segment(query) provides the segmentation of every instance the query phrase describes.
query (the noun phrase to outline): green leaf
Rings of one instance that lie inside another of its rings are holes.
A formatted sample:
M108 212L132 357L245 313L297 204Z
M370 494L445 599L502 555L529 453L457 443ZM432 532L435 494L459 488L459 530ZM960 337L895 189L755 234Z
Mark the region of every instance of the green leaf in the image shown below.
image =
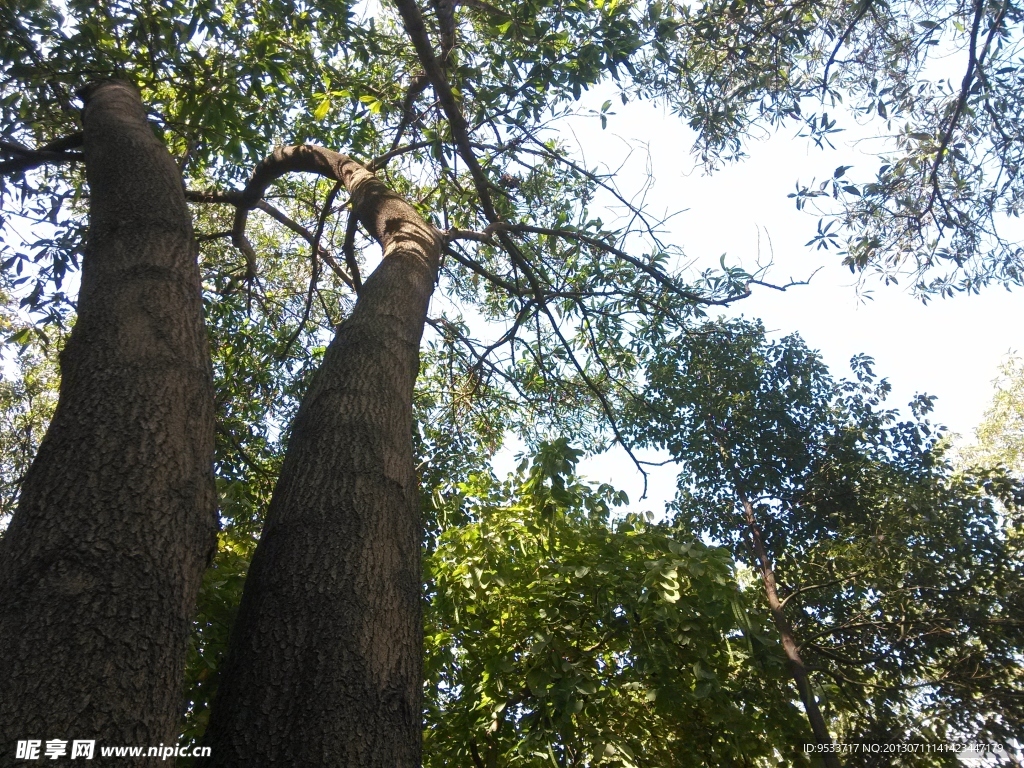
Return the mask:
M322 121L326 116L331 106L331 100L329 96L327 96L317 106L313 114L315 120Z

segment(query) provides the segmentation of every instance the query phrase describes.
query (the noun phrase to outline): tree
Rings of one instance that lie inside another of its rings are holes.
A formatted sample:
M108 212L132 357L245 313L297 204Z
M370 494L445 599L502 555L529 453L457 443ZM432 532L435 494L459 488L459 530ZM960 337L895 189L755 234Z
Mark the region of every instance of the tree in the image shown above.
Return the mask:
M799 209L816 209L822 217L809 246L838 249L850 271L878 274L888 285L908 276L912 290L925 300L995 284L1015 287L1024 281L1024 261L1014 228L1021 201L1019 133L1024 114L1018 88L1021 9L1017 3L974 0L947 2L796 2L780 4L723 0L694 9L682 7L642 78L648 93L663 94L698 133L697 149L707 165L743 157L746 137L759 125L796 122L818 147L829 147L841 131L867 123L879 134L871 149L879 164L864 170L859 158L818 175L821 181L798 180L792 197Z
M489 473L473 474L442 498L438 511L454 522L469 517L470 523L448 525L425 562L429 601L426 624L428 694L425 766L565 765L652 766L746 765L779 753L789 765L803 765L807 757L791 747L802 740L798 711L782 695L783 657L765 635L765 619L733 580L731 560L724 549L704 545L687 530L649 522L637 514L612 514L627 499L608 485L590 486L572 474L581 454L562 439L542 444L533 459L524 459L516 474L501 484Z
M502 402L507 421L534 424L533 415L603 441L623 439L616 408L619 382L633 382L649 326L669 322L682 329L707 308L741 299L764 277L738 269L694 275L675 269L679 250L659 240L659 222L617 189L613 179L572 155L546 127L594 84L617 79L624 101L649 92L694 112L701 137L738 142L755 122L733 119L736 110L705 109L715 92L703 85L726 72L746 103L785 105L792 94L792 65L815 30L841 23L853 10L844 5L753 7L737 42L717 34L721 8L706 6L697 14L665 3L467 4L435 30L410 0L365 22L345 2L273 0L224 7L201 0L171 0L159 6L127 0L99 5L75 0L66 4L30 3L1 9L3 173L14 177L4 200L10 218L4 263L22 282L19 297L43 327L70 324L71 306L59 283L75 266L83 223L75 208L85 193L80 183L39 167L77 159L67 148L78 127L73 92L87 80L114 74L137 83L185 177L201 228L207 318L215 341L216 405L221 422L214 459L227 518L218 565L235 574L262 522L270 486L278 479L269 525L259 545L230 660L209 732L225 761L250 745L265 757L280 736L313 763L355 748L416 763L419 713L414 701L416 601L409 586L418 578L408 451L398 444L409 434L417 341L435 269L442 295L460 303L429 318L438 359L448 364L440 398L453 413L467 401ZM294 632L304 639L285 653L297 669L324 664L325 679L338 680L346 649L319 652L345 619L312 610L282 630L286 612L323 603L307 581L317 573L333 591L332 563L305 559L310 551L350 553L337 570L356 573L378 556L396 568L376 571L402 636L395 671L343 674L358 692L370 690L378 744L356 744L321 711L305 732L299 719L280 716L271 728L242 699L281 702L305 712L304 676L264 667L252 638ZM355 477L327 467L358 467L375 439L389 447L366 465L368 477L386 478L370 493L373 525L397 521L377 550L360 549L349 502L333 494ZM367 256L357 231L359 222L384 243L411 242L386 230L388 220L420 231L419 239L416 274L391 283L397 261L390 252L366 282ZM334 225L340 188L281 179L271 190L265 184L290 167L371 186L383 205L383 220L353 196L346 226ZM390 332L382 316L402 326L399 358L382 342L348 368L349 334ZM589 210L598 192L614 195L626 206L623 221L606 223ZM364 420L346 443L326 428L351 410ZM361 175L340 148L386 176L390 193ZM256 208L296 237L289 240L247 220ZM363 399L330 403L348 380ZM392 386L376 393L371 371L388 371ZM305 500L320 530L300 530ZM292 605L276 589L286 583L300 599ZM391 739L383 723L399 723L400 739ZM796 110L788 107L763 114L768 121ZM393 297L379 295L386 285L403 286ZM14 221L30 233L20 243ZM608 104L594 117L609 120Z
M306 763L339 762L363 765L413 765L419 761L421 691L420 538L411 438L412 394L418 367L418 348L440 257L440 237L405 202L349 157L301 146L278 151L257 170L243 197L255 201L274 177L295 170L318 172L344 183L351 195L353 211L383 247L386 258L362 287L357 304L334 338L294 420L289 447L260 541L248 573L228 665L221 680L206 739L213 748L215 763L229 765L296 760Z
M648 363L648 403L638 409L634 430L646 442L666 448L683 464L677 506L679 523L729 545L737 561L748 563L764 580L765 598L786 652L799 694L810 717L831 712L831 728L840 741L938 741L964 736L1001 743L1010 748L1020 726L1018 701L1024 692L1020 657L1019 604L1024 594L1018 536L1022 486L999 470L955 472L942 453L943 439L925 420L932 399L919 395L910 421L882 407L889 385L874 378L869 358L854 358L855 381L836 381L796 336L768 342L762 326L742 321L724 321L693 329L678 352L664 349ZM923 764L952 759L949 755L913 758Z
M984 419L976 431L976 444L965 449L962 458L968 462L989 465L999 463L1019 476L1024 470L1024 363L1020 358L1010 355L1001 365L1000 374L995 383L995 390L990 407L986 411Z
M793 627L783 608L776 582L774 560L766 546L764 523L756 506L763 499L772 499L777 492L775 483L788 481L773 477L768 462L776 457L785 469L799 453L799 443L807 438L796 429L785 429L795 413L802 424L818 422L821 416L820 383L821 366L810 356L803 367L782 352L781 376L772 367L763 373L758 367L758 328L745 332L742 326L720 333L711 325L695 330L695 337L679 357L662 352L648 370L653 394L648 400L657 419L644 425L642 416L636 419L639 435L652 444L669 448L714 496L723 483L741 511L742 520L729 520L734 525L714 525L712 533L743 544L751 563L763 580L766 600L811 728L819 744L831 745L832 739L818 703ZM825 765L839 766L836 754L824 752ZM724 372L732 381L715 380ZM755 448L748 442L760 438ZM706 503L701 509L718 507Z
M215 745L218 760L243 763L288 754L316 762L347 754L355 760L416 765L420 730L418 543L410 441L411 401L420 332L437 270L440 236L408 207L346 157L306 146L279 151L260 167L243 193L192 193L193 201L233 203L238 210L230 235L245 258L250 294L258 275L255 254L246 234L246 211L258 205L268 183L286 170L313 170L347 183L354 215L387 247L387 257L364 284L352 254L346 254L347 273L328 257L323 257L360 295L305 397L289 436L290 459L285 459L269 519L249 573L231 656L222 679L206 739ZM621 258L605 240L568 229L553 230L503 223L491 198L490 185L468 144L467 124L426 42L426 33L414 7L402 9L424 66L441 100L457 144L469 166L490 231L464 235L481 242L501 241L527 279L488 278L534 296L524 307L549 318L559 345L568 352L578 374L600 398L600 390L573 354L546 295L564 290L548 276L539 277L512 238L518 231L585 244L598 259ZM137 17L124 45L118 24L111 27L83 8L76 22L42 38L46 56L33 61L43 70L69 53L93 55L96 41L112 34L115 44L109 58L118 70L140 34L153 44L148 15ZM311 240L315 266L306 312L294 335L301 334L315 290L327 202L315 235L267 203L262 207ZM69 156L53 156L63 143L35 151L13 144L6 170L17 172ZM622 254L628 267L664 283L688 304L703 298L645 261ZM285 646L295 670L289 674L282 664L267 665L257 652L281 647L277 635L282 629L300 634ZM318 560L327 570L311 584L307 553L321 545L331 557ZM360 614L339 615L320 590L345 595ZM36 53L33 36L15 19L16 46ZM310 699L303 670L326 682L320 700ZM57 261L39 276L39 286L68 263L69 253L55 249ZM49 303L55 320L61 320L60 296L41 301L41 288L30 304L37 309ZM46 8L28 20L42 26L65 23ZM272 698L284 707L265 721L258 716ZM51 189L33 189L30 176L23 188L28 198ZM159 59L151 55L146 63L159 82ZM342 720L331 704L344 705L352 716ZM288 597L280 589L286 582L299 591ZM334 558L340 548L352 548L347 557ZM59 85L54 108L64 107ZM277 568L275 552L284 556L285 567ZM339 646L339 631L351 639ZM295 716L305 708L314 718ZM289 623L290 610L300 617Z
M84 92L82 150L91 192L89 229L76 324L61 355L61 392L51 424L22 483L18 507L0 543L0 633L5 651L0 688L0 736L6 753L17 739L93 737L114 743L161 743L175 738L187 633L202 573L215 545L212 381L202 317L195 243L177 167L148 126L137 92L122 83L106 83Z

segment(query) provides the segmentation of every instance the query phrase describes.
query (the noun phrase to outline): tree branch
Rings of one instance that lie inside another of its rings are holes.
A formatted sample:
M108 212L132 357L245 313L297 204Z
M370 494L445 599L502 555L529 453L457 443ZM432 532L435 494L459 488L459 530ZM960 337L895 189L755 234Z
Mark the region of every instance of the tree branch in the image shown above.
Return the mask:
M456 261L473 272L483 277L493 284L507 291L510 295L521 296L523 292L520 287L504 279L488 270L477 262L464 256L451 247L445 247L444 253L451 257Z
M448 82L441 66L434 54L422 16L415 0L394 0L402 18L405 29L451 127L454 142L474 181L482 208L488 221L492 223L499 219L489 192L489 182L472 150L467 122L459 109L454 93Z
M354 288L354 282L352 277L342 269L331 253L319 245L317 238L304 227L296 222L265 200L260 200L256 207L270 216L304 239L307 243L315 247L319 256L344 283Z
M873 0L861 0L862 5L860 9L841 35L827 61L824 68L822 79L822 99L827 94L828 86L828 73L831 66L834 63L840 49L856 26L871 7Z
M500 231L516 233L530 233L575 240L612 254L641 270L669 291L696 303L718 303L713 300L680 288L677 283L663 272L655 267L600 239L573 229L561 228L547 228L524 224L511 224L504 222L496 222L491 224L481 233L455 229L447 231L445 239L469 239L493 244L493 234Z
M863 569L848 576L827 582L800 587L796 588L788 595L780 600L780 606L784 608L789 600L803 593L814 590L826 588L830 586L834 586L854 579L864 574L868 569Z
M969 95L972 88L976 72L983 64L991 43L1001 24L1008 7L1009 0L1005 0L993 22L980 52L977 48L981 22L985 14L986 4L984 0L976 0L974 19L972 23L968 48L968 66L961 84L959 95L948 125L942 137L929 178L932 190L926 211L931 211L936 199L940 194L938 174L956 128L966 108Z
M408 202L388 188L365 167L347 155L314 145L296 145L277 149L257 166L244 190L221 193L216 192L186 191L186 199L195 202L232 204L236 206L236 214L232 231L233 241L247 258L247 277L255 277L255 253L244 233L249 210L258 207L267 188L278 178L292 172L313 173L342 182L350 193L354 213L387 254L401 242L423 253L433 248L440 237L436 229L426 224L420 225L420 216L409 217L411 208Z
M386 153L373 159L366 164L366 168L372 172L380 171L392 158L405 154L429 147L436 142L424 140L408 144L400 147L394 148Z
M0 176L10 174L27 171L48 163L60 163L77 162L83 159L83 153L68 151L82 146L83 140L83 134L79 132L55 140L37 149L31 149L15 142L7 141L0 141L0 153L15 156L11 159L0 163Z

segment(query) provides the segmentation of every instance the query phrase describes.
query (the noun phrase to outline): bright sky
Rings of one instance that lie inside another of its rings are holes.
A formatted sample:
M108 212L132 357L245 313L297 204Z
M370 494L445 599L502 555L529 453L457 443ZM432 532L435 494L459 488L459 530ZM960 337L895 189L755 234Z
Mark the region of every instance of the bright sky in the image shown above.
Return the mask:
M835 376L847 375L849 358L860 352L876 358L875 371L893 384L892 406L904 406L917 391L938 396L933 420L970 439L990 399L998 364L1010 350L1024 351L1024 325L1020 321L1024 292L990 288L977 295L960 295L923 304L900 287L869 281L872 301L858 295L854 278L834 251L813 251L804 245L815 233L817 217L796 210L793 200L787 198L798 180L807 184L816 174L820 181L839 165L854 165L848 176L870 177L879 163L858 151L842 133L833 140L837 150L821 150L796 137L796 126L787 126L780 134L747 147L750 158L707 177L693 167L692 136L676 117L648 103L623 105L616 99L607 130L601 131L598 118L572 120L572 129L591 168L599 164L615 169L633 147L634 155L618 178L623 191L639 191L645 179L647 145L656 182L647 199L657 213L689 209L672 220L669 241L683 246L688 256L714 267L724 252L728 262L754 270L759 251L763 261L773 256L774 266L769 278L778 283L805 278L821 267L809 286L793 288L785 293L764 289L735 306L735 313L762 319L768 329L782 335L798 331L812 348L819 349ZM592 479L612 482L638 501L643 485L639 474L621 450L586 462L581 471ZM674 494L675 471L668 469L653 473L645 508L659 511ZM586 97L598 109L609 93L599 93Z

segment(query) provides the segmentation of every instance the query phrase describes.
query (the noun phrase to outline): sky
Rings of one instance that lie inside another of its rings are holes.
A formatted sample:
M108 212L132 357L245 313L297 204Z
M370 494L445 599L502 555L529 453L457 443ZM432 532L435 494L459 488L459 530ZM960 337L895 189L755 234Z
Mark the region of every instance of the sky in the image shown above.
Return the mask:
M651 103L632 103L623 107L613 93L597 91L585 96L580 112L599 108L606 97L616 99L605 131L596 117L571 118L562 138L579 144L589 167L604 166L613 171L628 157L618 176L620 187L627 192L640 191L650 170L655 182L646 199L656 213L683 212L671 219L666 240L682 246L688 257L705 266L716 266L724 252L728 264L741 264L752 272L758 260L774 262L768 279L780 284L813 276L809 285L780 292L764 288L733 306L730 314L762 319L767 329L780 337L797 331L812 348L819 350L835 376L847 375L849 358L861 352L876 359L875 372L893 385L892 406L904 406L918 392L937 396L933 420L969 440L989 403L999 363L1011 351L1024 352L1024 291L991 287L974 296L962 294L924 304L901 285L885 285L870 277L858 292L856 279L834 251L813 250L805 245L815 233L818 217L798 210L788 195L799 181L827 178L838 165L853 165L847 176L872 177L879 161L865 153L855 138L877 129L873 125L834 137L835 149L820 150L796 135L796 126L786 126L773 137L747 145L749 158L708 175L693 165L691 133L671 114ZM609 481L638 501L644 482L622 449L585 461L580 471L592 480ZM674 494L675 472L671 467L652 473L647 498L640 507L660 512ZM498 458L497 469L505 469L519 446L512 445Z

